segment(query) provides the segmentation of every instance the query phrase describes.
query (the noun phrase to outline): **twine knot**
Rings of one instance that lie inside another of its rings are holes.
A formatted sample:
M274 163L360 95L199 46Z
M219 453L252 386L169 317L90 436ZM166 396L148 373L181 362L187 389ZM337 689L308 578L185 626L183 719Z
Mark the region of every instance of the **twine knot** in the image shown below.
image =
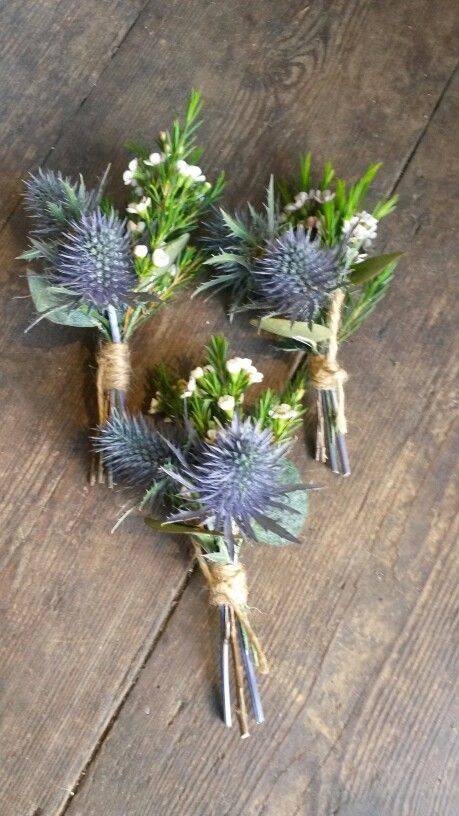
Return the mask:
M130 350L127 343L117 343L109 342L102 345L97 359L98 366L97 375L97 392L99 416L99 421L102 425L108 418L108 405L106 395L110 390L127 391L129 385L131 369L130 358Z
M248 595L246 571L243 565L239 563L218 564L206 561L198 544L194 543L195 554L202 573L205 578L209 588L211 605L216 606L228 605L232 610L245 630L248 640L257 658L259 671L264 674L269 672L267 660L258 638L253 629L248 617L247 604Z
M332 297L329 313L328 326L330 330L330 334L327 355L316 354L309 356L308 365L312 385L319 391L329 390L336 391L337 405L335 423L337 431L343 434L347 434L347 424L345 414L345 407L344 384L348 379L348 374L337 362L339 328L341 316L341 311L344 301L344 293L342 289L336 289Z

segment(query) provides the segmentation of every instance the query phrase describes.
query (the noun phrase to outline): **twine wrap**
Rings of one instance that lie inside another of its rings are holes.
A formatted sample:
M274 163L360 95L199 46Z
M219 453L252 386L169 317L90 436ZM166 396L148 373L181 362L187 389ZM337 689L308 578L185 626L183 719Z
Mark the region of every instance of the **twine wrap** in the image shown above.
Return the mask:
M257 658L260 673L266 674L269 670L267 660L259 640L250 623L247 611L247 601L248 595L246 571L242 564L217 564L207 561L203 556L199 546L194 542L194 550L198 564L209 588L211 605L216 606L228 605L244 629L250 644Z
M102 344L97 360L98 365L97 374L97 394L99 418L99 423L102 424L108 420L109 409L107 395L110 391L115 390L123 392L127 391L129 385L131 369L130 358L130 350L127 343L117 343L110 342Z
M337 363L338 343L338 336L342 306L344 301L344 294L341 289L337 289L332 298L329 315L329 324L330 334L328 350L326 355L317 354L309 356L308 365L311 382L316 391L335 390L337 398L337 407L335 423L337 431L343 434L347 434L347 424L345 414L345 407L344 384L348 379L348 373Z

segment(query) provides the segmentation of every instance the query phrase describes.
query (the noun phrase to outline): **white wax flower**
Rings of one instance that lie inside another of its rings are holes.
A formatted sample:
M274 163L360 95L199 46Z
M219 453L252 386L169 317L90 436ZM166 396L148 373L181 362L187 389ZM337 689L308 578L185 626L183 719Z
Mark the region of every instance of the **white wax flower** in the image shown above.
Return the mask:
M123 183L126 185L131 185L133 182L133 175L131 171L127 170L123 172Z
M142 233L145 229L146 225L145 222L141 221L137 222L130 220L129 220L127 224L128 230L133 233Z
M233 412L235 405L235 398L231 395L225 395L220 397L218 401L218 406L224 411L231 414Z
M138 167L138 162L137 158L133 158L128 164L129 171L131 171L131 173L135 173L137 171Z
M262 382L264 377L263 373L257 370L255 366L251 366L246 372L249 380L249 384L253 384Z
M154 152L149 155L148 159L144 159L144 164L148 166L156 166L160 164L162 162L163 158L162 154L158 152Z
M148 411L149 414L153 415L157 413L159 404L159 400L156 398L152 398L150 404Z
M241 358L235 357L227 360L226 364L226 368L229 373L233 375L239 374L242 369L241 362Z
M168 254L163 249L159 248L154 251L152 257L153 262L154 266L160 268L164 268L169 265L170 261Z
M131 202L127 207L127 212L135 214L142 214L148 209L151 204L151 197L144 197L138 202Z
M377 232L378 220L372 215L365 210L353 216L352 218L343 222L342 230L344 235L350 233L349 242L350 245L359 245L364 249L368 249L377 236Z
M188 164L185 160L180 159L176 163L176 167L180 174L193 180L199 182L204 182L206 179L205 175L203 175L201 168L198 166Z
M203 368L201 367L197 367L191 371L190 376L192 379L197 380L203 377L205 372Z
M291 213L302 208L307 201L309 197L308 193L304 191L300 191L295 197L293 203L287 204L284 208L284 212Z
M287 403L281 403L274 409L270 410L269 415L274 419L286 420L295 418L298 416L298 412Z
M218 434L218 430L215 428L209 428L207 432L206 440L211 443L215 442L216 439Z
M145 245L139 244L134 247L134 255L139 258L144 258L147 256L148 252L148 247Z

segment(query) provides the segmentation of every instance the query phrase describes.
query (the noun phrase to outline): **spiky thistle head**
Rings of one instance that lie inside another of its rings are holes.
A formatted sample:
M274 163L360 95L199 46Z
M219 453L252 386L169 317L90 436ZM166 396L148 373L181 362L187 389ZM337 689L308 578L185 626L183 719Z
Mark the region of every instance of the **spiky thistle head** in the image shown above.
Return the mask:
M343 278L343 247L329 248L321 246L319 238L312 238L309 232L300 225L295 228L290 228L280 236L269 241L262 256L255 262L252 271L255 288L262 303L263 307L280 316L294 320L310 322L325 303L330 294L339 286Z
M170 520L184 521L194 519L202 523L211 522L214 529L224 535L227 540L233 541L235 529L240 529L243 534L256 541L256 534L252 526L253 522L287 540L296 541L294 537L270 517L269 512L276 509L288 509L278 498L293 490L303 489L299 486L286 486L282 479L287 446L275 443L269 429L262 430L250 419L241 420L236 414L230 424L221 429L213 443L204 443L198 448L189 464L176 475L176 480L188 493L192 509L182 511L171 516Z
M96 449L102 454L105 463L112 471L115 479L130 485L148 488L160 480L167 480L166 474L162 470L163 465L175 462L174 447L166 441L165 437L158 433L146 419L141 415L135 417L113 410L106 424L101 427L99 435L94 440Z
M94 190L88 190L82 177L76 182L58 172L50 170L44 170L40 168L35 175L31 173L25 181L25 199L26 207L37 223L33 233L51 238L55 238L59 236L71 220L79 219L83 214L90 214L98 205L102 196L107 174L105 173L99 185Z
M80 220L71 222L70 229L63 236L56 259L55 274L59 284L79 297L82 303L93 305L100 310L105 309L109 304L117 307L126 303L136 283L131 251L131 240L126 225L113 211L107 214L99 208L88 215L83 215Z

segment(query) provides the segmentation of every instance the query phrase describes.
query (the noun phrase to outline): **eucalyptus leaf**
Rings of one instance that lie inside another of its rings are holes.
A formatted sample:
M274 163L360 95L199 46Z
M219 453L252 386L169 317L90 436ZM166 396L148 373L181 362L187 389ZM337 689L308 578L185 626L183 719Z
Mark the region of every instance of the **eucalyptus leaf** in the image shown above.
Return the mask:
M355 265L350 274L349 279L352 284L360 285L372 279L382 272L388 265L399 260L405 254L402 252L395 252L369 258Z
M45 276L38 275L28 270L27 274L29 290L36 309L40 313L46 312L57 307L69 305L72 300L72 296L63 289L52 285Z
M145 523L152 528L170 534L190 535L197 536L197 528L192 526L178 523L168 523L152 517L145 517ZM198 533L198 535L204 535L206 534ZM209 537L214 538L210 534Z
M269 512L269 517L278 523L296 537L300 534L308 514L308 493L300 490L285 494L282 498L282 503L289 506L290 510L280 510L276 509ZM257 537L257 542L268 545L277 546L286 546L289 542L275 534L262 528L258 523L254 522L253 527ZM283 482L286 486L290 484L297 484L301 483L301 478L298 470L295 464L290 460L286 460L283 475Z
M258 325L259 328L268 332L302 342L315 344L326 341L330 335L330 331L328 327L316 323L310 324L298 321L291 321L282 318L262 317L259 322L254 321L254 325Z
M88 328L95 327L102 329L101 321L93 313L84 311L82 307L70 309L67 306L62 308L54 309L42 316L54 323L81 328Z

